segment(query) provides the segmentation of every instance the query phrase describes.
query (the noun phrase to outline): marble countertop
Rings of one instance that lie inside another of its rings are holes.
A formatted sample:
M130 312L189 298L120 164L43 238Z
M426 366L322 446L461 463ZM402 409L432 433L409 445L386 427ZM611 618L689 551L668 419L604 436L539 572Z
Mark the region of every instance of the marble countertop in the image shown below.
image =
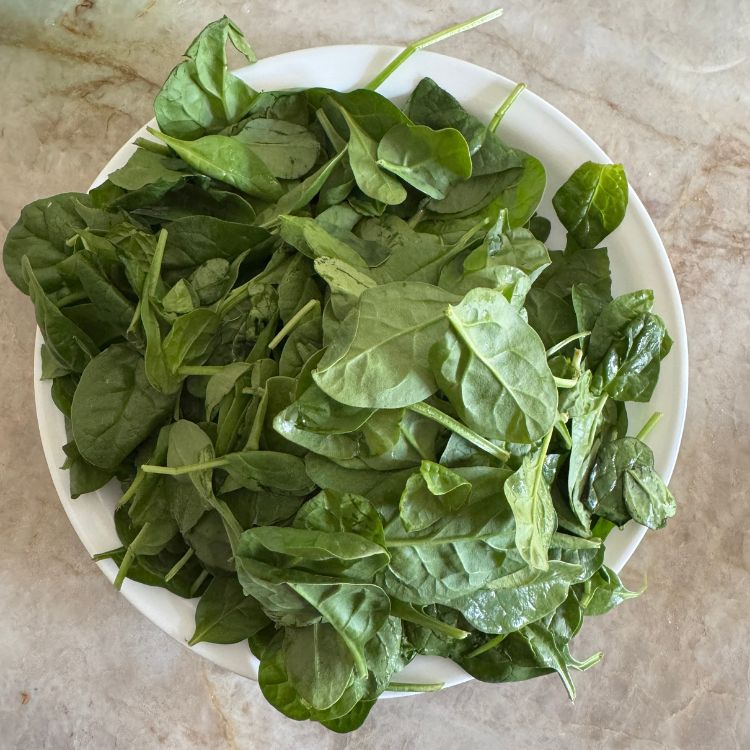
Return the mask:
M9 748L166 748L411 748L599 748L636 750L750 747L750 534L747 529L750 440L749 354L750 217L750 5L744 0L634 2L508 2L504 19L442 43L438 49L520 80L571 117L626 168L666 244L683 297L690 344L690 398L685 436L671 485L680 511L664 532L648 535L623 575L632 588L648 577L648 592L606 617L590 621L580 639L580 653L594 647L605 650L604 664L577 677L579 698L571 705L555 677L510 685L467 684L437 694L380 703L358 734L338 737L317 726L287 720L266 704L255 683L235 676L190 653L146 620L115 592L88 557L62 511L46 468L35 423L31 370L34 323L31 305L0 274L0 335L4 364L0 372L0 603L0 745ZM197 30L225 11L244 29L260 56L321 44L352 42L402 43L489 8L478 0L359 2L152 0L0 0L0 240L26 202L44 195L85 188L117 147L149 117L157 88Z

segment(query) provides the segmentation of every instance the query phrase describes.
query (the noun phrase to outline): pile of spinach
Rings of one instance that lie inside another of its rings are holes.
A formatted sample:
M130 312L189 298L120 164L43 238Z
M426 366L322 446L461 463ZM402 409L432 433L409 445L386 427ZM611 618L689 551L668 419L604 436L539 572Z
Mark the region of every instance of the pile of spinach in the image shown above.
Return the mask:
M601 655L578 661L568 648L586 615L598 615L633 595L603 563L606 532L631 520L659 529L675 511L674 499L654 469L654 456L643 440L653 420L635 437L627 436L626 401L649 401L671 342L647 289L612 298L608 251L600 244L626 214L628 187L621 165L585 163L555 193L553 206L568 235L565 250L547 250L550 222L535 212L546 186L545 168L535 157L506 145L496 131L519 86L486 126L429 77L419 83L402 110L373 90L423 41L410 47L367 87L346 93L323 88L256 92L226 69L227 40L251 61L255 56L237 27L224 17L199 34L156 98L155 140L139 139L133 157L88 194L68 193L38 200L25 207L4 244L4 268L17 287L31 297L43 337L42 368L67 427L66 455L73 498L118 479L124 491L113 515L122 546L99 555L119 564L118 587L126 577L188 597L200 596L192 644L246 642L260 661L259 682L266 699L290 718L315 720L338 732L357 728L383 690L428 690L440 686L397 684L391 678L417 654L448 656L481 681L506 682L557 672L573 697L571 671L589 668Z

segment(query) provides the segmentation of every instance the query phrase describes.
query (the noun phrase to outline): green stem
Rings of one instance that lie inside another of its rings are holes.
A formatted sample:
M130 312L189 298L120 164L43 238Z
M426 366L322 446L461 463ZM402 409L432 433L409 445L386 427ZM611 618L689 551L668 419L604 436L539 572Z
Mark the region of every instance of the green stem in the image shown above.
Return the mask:
M119 508L123 506L129 502L135 494L145 478L145 474L140 467L139 468L133 481L126 491L123 494L118 502L116 507Z
M178 375L185 377L190 376L212 376L221 373L226 367L218 365L214 366L206 365L203 366L198 365L194 366L182 366L178 368Z
M572 364L575 370L580 373L581 364L583 356L583 352L581 348L576 348L573 355L572 360Z
M664 415L660 412L656 411L651 416L636 435L636 439L643 441L653 429L662 417Z
M164 156L171 156L172 152L167 146L145 138L139 137L134 141L134 145L145 150Z
M590 335L591 331L586 331L574 334L561 341L546 351L546 356L549 358L557 352L564 348L569 344L579 339Z
M565 389L575 387L578 381L578 378L568 379L570 378L560 378L556 376L553 376L555 383L556 387Z
M554 428L554 425L546 435L540 449L540 459L537 467L535 473L531 495L531 497L536 498L538 494L538 489L543 476L544 460L548 450Z
M580 662L571 664L570 666L579 671L585 671L594 666L601 661L603 655L602 651L594 653L591 657Z
M445 682L435 683L415 683L393 682L389 682L386 690L397 692L433 692L441 690L444 686Z
M153 297L156 293L156 290L160 276L167 235L167 229L162 229L159 233L156 246L148 274L146 288L148 295Z
M137 326L140 319L141 307L141 300L139 299L135 307L134 313L132 317L129 325L126 332L127 335L134 335Z
M249 290L252 286L262 282L265 277L269 275L274 269L270 270L267 268L251 279L232 290L217 306L216 310L220 316L224 316L234 307L241 302L244 297L247 296Z
M566 424L567 420L564 416L559 413L554 425L562 439L565 445L566 449L570 450L572 447L572 438Z
M209 575L208 571L204 569L199 575L192 585L189 591L190 598L194 596L200 588L200 587L208 576Z
M135 558L138 543L147 532L150 526L150 522L146 522L133 540L128 546L122 561L121 562L114 583L114 587L118 590L120 590L129 568Z
M60 309L74 303L83 301L89 299L88 295L84 292L73 292L73 293L66 295L56 302L56 306Z
M293 315L269 343L267 348L273 349L289 334L293 331L304 317L313 309L319 306L319 302L315 299L311 299L299 310Z
M101 561L111 559L117 555L121 553L126 551L126 549L124 546L122 546L104 552L98 553L92 556L92 560L97 561Z
M140 467L145 473L152 474L159 474L171 476L178 476L191 473L192 472L224 467L230 463L226 458L218 458L212 460L200 463L185 465L177 467L173 467L145 464Z
M266 388L260 387L251 386L249 387L245 387L241 389L241 392L246 395L259 396L263 396L265 392Z
M489 640L467 654L464 658L472 658L491 650L501 643L507 636L507 634L499 634Z
M327 137L336 151L340 152L346 147L347 143L339 134L325 113L322 108L316 111L316 116Z
M469 632L447 624L422 612L412 605L396 599L391 599L391 613L395 616L407 621L427 628L446 637L456 639L465 639L469 634Z
M596 537L604 541L611 531L615 528L615 524L604 518L600 518L598 520L592 529L592 536Z
M423 402L406 407L411 411L426 417L440 424L450 431L458 435L482 450L504 462L510 458L510 453L501 448L443 412Z
M407 222L408 226L413 229L419 224L423 217L425 213L425 208L420 207L411 218Z
M496 9L487 13L447 28L422 38L410 44L403 50L377 75L363 88L375 90L400 66L417 51L459 33L473 28L499 17L502 13L503 9Z
M495 113L488 126L488 131L494 133L497 129L501 121L511 106L526 87L526 83L518 83L511 92Z
M168 582L174 578L194 554L194 550L190 547L186 552L168 572L165 576L165 582Z
M265 389L259 389L263 392L256 410L250 432L246 441L245 450L250 451L254 451L259 450L261 437L267 412L268 404L268 398L265 393Z

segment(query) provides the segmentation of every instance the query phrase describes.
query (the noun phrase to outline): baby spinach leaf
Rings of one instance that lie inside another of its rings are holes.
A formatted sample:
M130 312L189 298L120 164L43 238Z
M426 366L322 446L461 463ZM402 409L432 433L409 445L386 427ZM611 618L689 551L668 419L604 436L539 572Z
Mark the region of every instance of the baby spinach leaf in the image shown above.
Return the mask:
M143 357L129 347L121 344L111 346L92 360L84 370L73 398L71 414L72 431L80 453L89 462L104 469L114 469L142 442L168 419L173 410L174 396L161 393L152 387L146 378Z
M549 439L549 434L542 447L533 454L524 456L520 467L504 484L505 496L512 509L516 527L515 538L516 546L523 559L533 568L547 571L549 566L548 552L553 534L558 524L549 488L543 476L544 459Z
M650 312L653 305L653 292L649 290L640 290L619 296L603 308L594 325L588 343L588 352L589 364L592 370L596 369L610 348L617 339L622 337L623 330L633 321Z
M616 572L606 566L602 566L585 584L583 598L581 603L584 614L590 616L605 614L624 601L640 596L642 592L630 591L624 586Z
M594 386L597 390L607 392L614 400L646 402L650 399L657 382L660 368L660 361L669 351L672 342L667 335L665 325L660 317L649 312L633 320L617 333L616 337L594 373Z
M305 472L303 460L295 456L271 451L246 451L227 454L223 457L226 462L225 469L229 474L239 485L254 489L260 485L278 489L293 494L305 494L311 490L312 486Z
M589 161L582 164L558 190L555 194L552 202L559 219L580 248L594 248L607 236L619 226L625 216L628 200L628 189L626 176L622 164L598 164Z
M478 150L484 142L486 127L479 119L468 113L458 101L450 93L443 89L431 78L426 77L421 80L412 93L405 108L408 116L414 122L438 130L446 128L453 128L459 131L464 137L472 154Z
M436 380L466 424L484 436L525 443L536 441L549 430L556 414L557 394L542 343L536 334L499 291L476 289L469 292L461 303L447 308L448 330L430 352L429 358Z
M290 587L317 609L326 621L335 629L350 651L356 669L360 677L366 677L368 670L365 646L385 624L390 612L390 600L384 591L376 585L343 583L335 584L303 583L291 583Z
M66 242L87 224L77 210L78 201L88 206L89 200L85 194L75 193L65 193L34 201L23 208L19 219L8 232L3 249L3 260L5 272L19 290L28 294L28 284L23 271L22 260L26 258L39 284L45 292L51 293L60 289L63 285L57 265L73 252Z
M151 133L162 140L187 164L203 174L226 183L252 196L268 200L277 200L283 193L282 187L262 160L253 149L237 137L218 135L207 135L191 141L180 140L160 132L149 129Z
M429 396L438 388L427 361L427 352L447 325L444 309L456 298L447 292L420 282L395 282L365 290L361 295L357 309L351 313L352 325L341 327L339 344L329 348L313 374L316 384L331 397L349 405L370 408L395 408L412 404Z
M148 186L156 189L153 194L156 200L178 184L185 180L189 173L184 171L185 163L173 157L155 153L144 148L138 148L125 165L109 174L107 178L112 184L127 191L138 191Z
M635 438L626 437L604 444L598 454L591 473L590 488L587 502L592 511L618 525L622 525L631 518L652 528L661 528L675 512L675 500L655 470L653 453L648 446Z
M408 480L400 499L399 512L405 528L410 532L421 531L442 518L445 513L458 511L467 501L471 493L471 484L459 474L437 463L430 461L422 461L420 472L411 476Z
M240 585L233 576L220 576L213 579L199 601L195 616L195 630L189 642L191 646L201 642L220 643L235 643L250 637L269 624L269 620L263 613L258 603L251 597L245 596Z
M301 628L287 628L284 635L283 650L289 683L297 692L302 700L314 710L323 710L329 708L341 698L352 677L354 664L351 653L344 640L330 624L320 623Z
M406 190L396 179L380 169L377 163L378 155L378 143L362 129L346 110L340 109L349 129L348 150L349 160L356 183L365 195L389 205L399 204L406 199Z
M67 459L61 467L69 471L71 497L75 499L82 495L99 489L108 483L113 475L110 470L102 469L85 460L81 455L73 440L62 447Z
M255 55L237 26L225 16L206 27L189 46L185 53L186 60L175 67L155 99L154 106L159 127L167 134L178 138L195 139L207 132L215 131L238 120L250 107L256 94L242 80L229 73L225 48L228 40L250 63L255 61Z
M307 174L314 166L320 153L320 143L307 128L287 121L262 118L256 118L251 120L236 134L236 138L250 147L266 166L273 176L279 179L298 179Z
M28 257L24 256L22 264L30 298L34 304L36 320L49 351L60 364L68 370L74 372L81 372L98 353L98 348L92 339L77 325L66 317L49 298L38 281L31 267Z
M467 144L460 132L454 129L433 130L427 126L398 124L387 132L380 141L377 148L377 164L432 198L442 200L452 185L471 177L471 158Z
M385 527L385 542L392 558L382 575L383 586L390 595L414 604L449 603L454 599L477 590L494 578L505 557L505 550L512 548L514 532L513 516L507 504L499 500L498 489L507 475L503 470L480 467L474 469L461 469L455 470L472 483L472 500L456 511L448 513L424 530L409 533L400 516L395 516Z

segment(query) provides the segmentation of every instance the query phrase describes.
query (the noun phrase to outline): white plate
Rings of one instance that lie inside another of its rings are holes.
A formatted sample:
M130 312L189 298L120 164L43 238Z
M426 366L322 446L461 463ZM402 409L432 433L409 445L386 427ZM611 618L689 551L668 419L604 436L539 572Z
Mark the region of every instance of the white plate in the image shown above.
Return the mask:
M661 377L650 404L629 407L632 426L637 429L654 409L665 415L649 437L659 472L668 480L671 476L681 439L686 408L688 367L686 333L679 293L664 247L643 205L631 188L626 218L608 240L615 294L646 287L655 290L655 310L663 317L675 344L662 366ZM500 131L504 140L539 157L548 171L548 188L540 212L552 218L551 194L585 160L608 162L608 157L582 130L552 106L529 91L524 91L503 120ZM322 86L348 91L366 83L400 50L395 47L371 45L347 45L307 49L268 58L238 71L238 75L258 90ZM52 478L67 515L90 555L119 545L113 522L113 509L119 494L116 483L72 501L61 448L66 441L63 418L52 402L49 382L40 381L40 337L38 333L34 371L37 414L43 447ZM420 52L408 60L379 90L400 104L421 78L428 76L453 94L471 111L487 122L515 84L505 78L473 64L430 52ZM185 600L165 590L125 580L121 593L148 619L184 645L192 635L197 600ZM444 682L447 687L471 679L460 667L443 658L418 656L397 679L408 682ZM219 665L250 678L257 679L257 663L245 644L223 645L201 643L192 649ZM645 533L646 529L632 522L621 531L614 531L607 541L607 564L619 571L631 555ZM102 171L93 185L103 181L108 173L122 166L134 150L133 139L146 133L144 127L119 150ZM112 560L97 563L109 580L114 580L116 568ZM551 247L563 245L560 229L549 238Z

